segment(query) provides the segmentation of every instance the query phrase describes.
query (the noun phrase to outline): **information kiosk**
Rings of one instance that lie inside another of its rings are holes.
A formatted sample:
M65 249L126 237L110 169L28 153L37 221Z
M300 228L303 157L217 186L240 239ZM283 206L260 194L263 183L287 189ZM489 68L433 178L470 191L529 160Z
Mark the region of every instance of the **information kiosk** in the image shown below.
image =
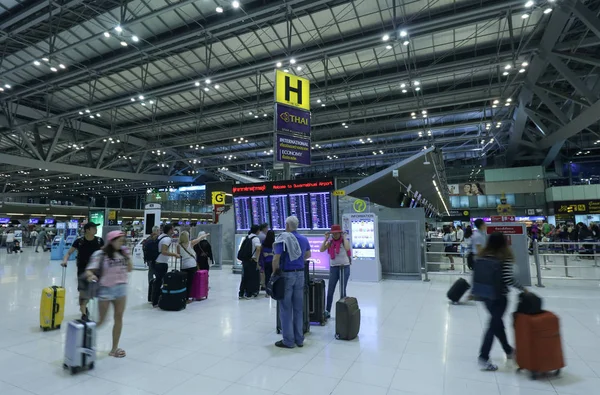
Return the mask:
M51 246L51 260L61 260L64 256L65 240L63 236L61 235L56 235L53 240Z
M133 267L137 270L147 270L143 257L143 241L151 235L153 226L160 226L161 212L161 204L150 203L145 205L144 218L144 235L140 242L137 243L133 251Z
M371 213L353 213L343 215L342 228L349 236L352 250L352 264L350 278L352 281L375 282L381 281L382 275L381 266L379 258L379 250L378 219L376 215Z

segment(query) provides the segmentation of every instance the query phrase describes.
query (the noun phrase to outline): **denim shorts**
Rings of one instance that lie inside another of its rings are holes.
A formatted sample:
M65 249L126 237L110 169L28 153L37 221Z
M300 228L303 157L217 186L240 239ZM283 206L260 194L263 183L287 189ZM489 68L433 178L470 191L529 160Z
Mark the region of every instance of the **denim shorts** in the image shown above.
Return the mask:
M120 299L126 297L127 293L127 284L118 284L111 287L100 287L97 294L98 300L109 301Z

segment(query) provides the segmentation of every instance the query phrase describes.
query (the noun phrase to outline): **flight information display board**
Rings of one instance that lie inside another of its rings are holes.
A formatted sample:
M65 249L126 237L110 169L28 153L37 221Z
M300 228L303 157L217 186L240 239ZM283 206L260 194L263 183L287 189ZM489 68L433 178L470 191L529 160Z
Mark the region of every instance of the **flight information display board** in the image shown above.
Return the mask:
M298 218L299 222L299 230L309 230L312 228L309 193L304 193L302 194L289 194L290 211L290 215L294 215Z
M234 208L236 224L236 228L241 231L249 231L252 224L251 208L250 201L250 197L234 197Z
M332 222L332 217L331 194L327 192L323 193L310 193L310 200L312 220L312 230L326 230L331 228Z
M266 223L268 224L270 220L269 215L269 211L268 196L251 196L252 216L252 224L260 225Z
M281 231L285 229L285 219L291 215L295 215L299 221L299 230L305 231L329 229L333 221L333 210L331 194L335 187L333 178L294 180L234 185L232 191L235 209L236 223L236 231L241 234L247 232L252 225L269 224L274 231Z
M271 229L278 231L279 230L285 230L285 223L286 219L289 215L288 206L288 195L271 195L269 198L270 202L271 222Z

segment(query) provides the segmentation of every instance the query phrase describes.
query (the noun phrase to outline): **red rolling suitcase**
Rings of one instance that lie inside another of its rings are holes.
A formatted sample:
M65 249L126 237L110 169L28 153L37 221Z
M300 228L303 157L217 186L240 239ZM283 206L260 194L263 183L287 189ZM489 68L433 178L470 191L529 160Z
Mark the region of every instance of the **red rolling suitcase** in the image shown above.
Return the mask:
M195 273L191 287L190 297L197 300L204 299L208 298L209 282L209 274L208 270L199 270Z
M559 319L556 315L547 311L545 311L539 314L531 315L519 313L514 313L514 319L516 347L516 360L519 370L525 369L531 372L531 378L536 379L539 374L554 372L555 376L559 374L561 369L565 366L562 348Z

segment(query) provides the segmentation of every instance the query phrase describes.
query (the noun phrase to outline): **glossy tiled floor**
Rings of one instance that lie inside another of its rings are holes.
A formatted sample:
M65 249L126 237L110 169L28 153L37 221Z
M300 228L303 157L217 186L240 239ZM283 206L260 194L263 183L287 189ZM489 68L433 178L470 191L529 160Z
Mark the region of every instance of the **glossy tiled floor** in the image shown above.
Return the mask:
M333 340L333 321L324 327L312 327L304 349L279 350L272 345L279 338L274 332L275 306L269 299L237 301L236 290L239 278L228 270L211 272L211 292L208 300L192 304L186 311L169 313L152 309L146 302L146 272L133 272L130 283L130 294L121 345L129 355L121 360L107 357L111 327L99 330L100 359L95 370L71 377L62 370L64 332L41 333L38 326L40 288L60 282L60 268L58 262L48 263L48 256L28 251L17 257L0 250L0 395L57 395L135 395L158 394L181 395L265 395L274 394L297 395L482 395L592 395L600 392L600 289L589 281L580 287L555 285L542 290L547 308L558 313L562 319L562 330L568 365L560 379L531 381L523 374L515 374L513 366L506 364L498 346L494 348L493 357L502 367L497 373L479 372L475 363L483 324L488 319L485 310L475 304L450 306L444 295L453 278L440 276L429 283L386 281L376 284L350 284L349 293L359 298L363 316L360 338L349 343ZM72 265L67 276L67 319L75 319L77 310L74 274Z

